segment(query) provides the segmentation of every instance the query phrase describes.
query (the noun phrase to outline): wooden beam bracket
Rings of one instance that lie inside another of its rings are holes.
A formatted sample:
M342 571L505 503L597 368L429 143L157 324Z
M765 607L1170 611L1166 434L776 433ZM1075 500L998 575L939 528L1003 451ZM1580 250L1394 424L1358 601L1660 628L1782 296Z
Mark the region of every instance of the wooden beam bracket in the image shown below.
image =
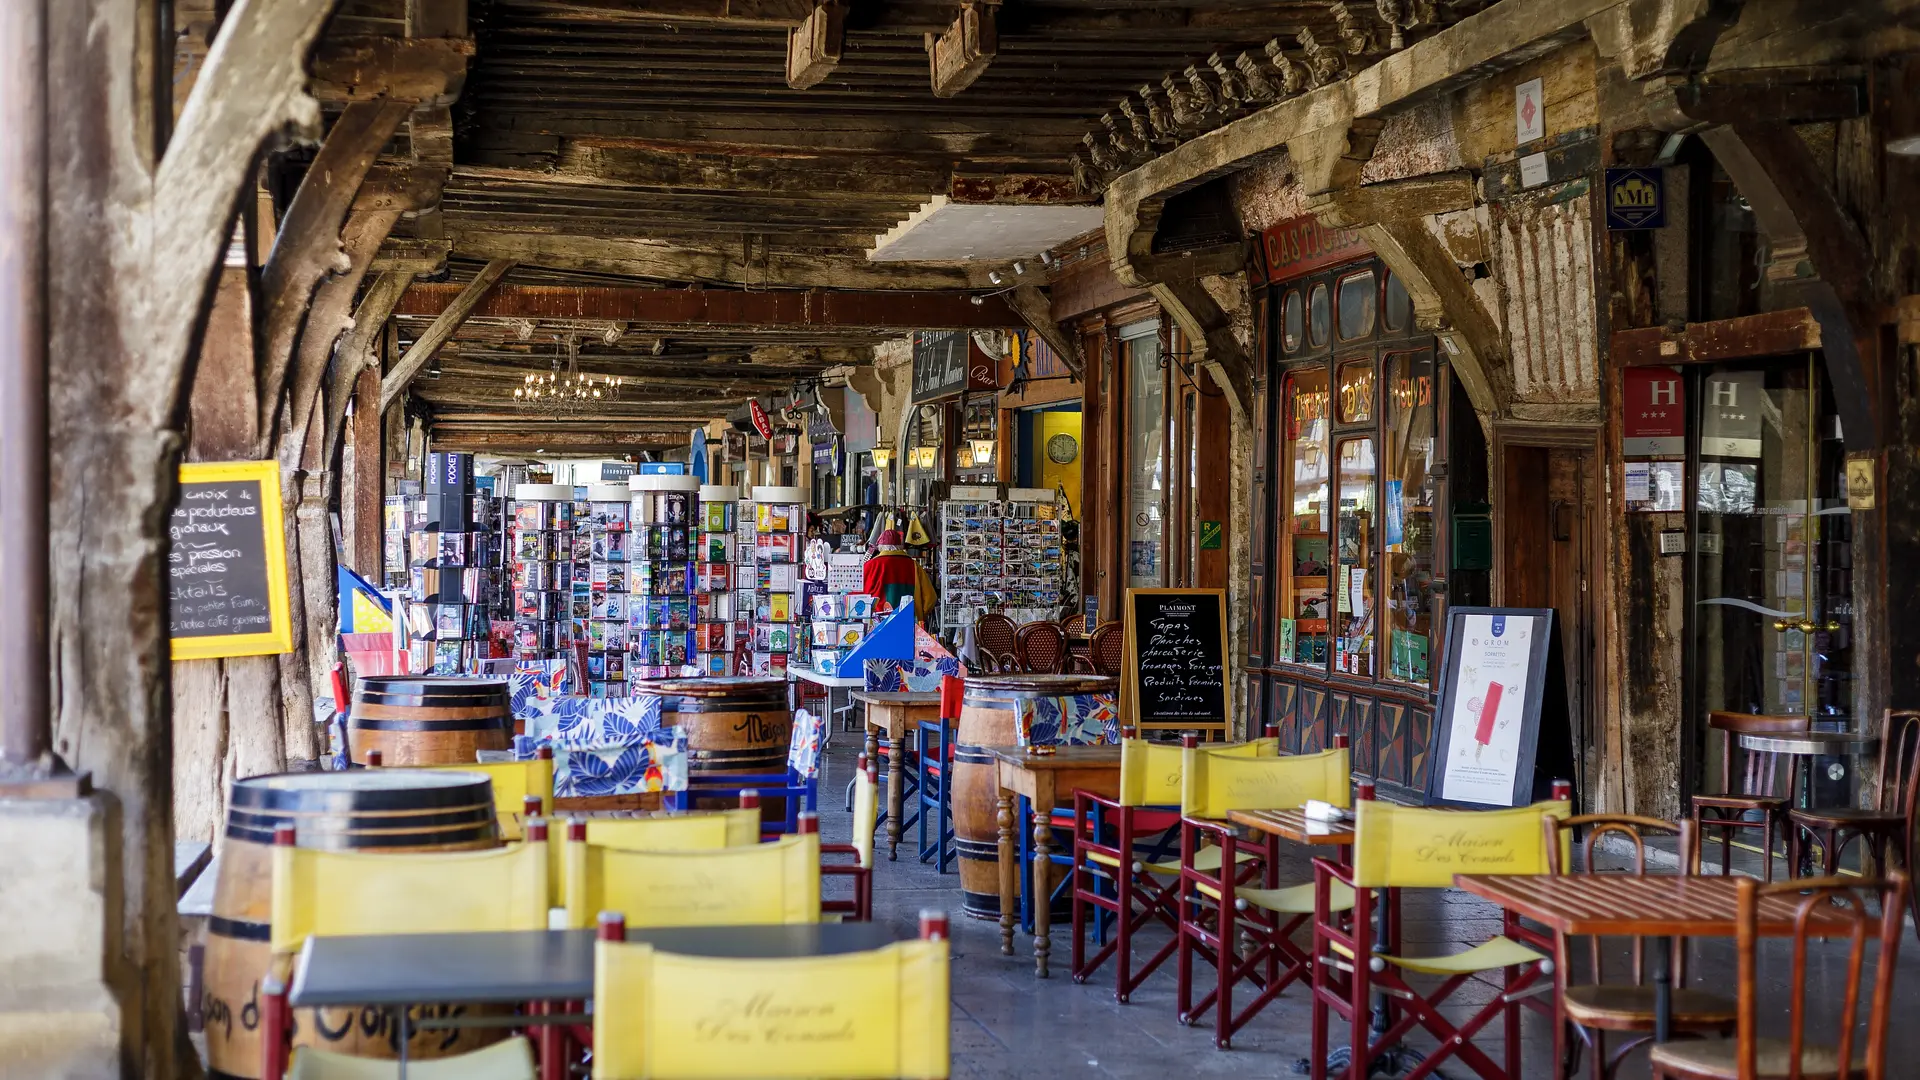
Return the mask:
M836 0L828 0L813 8L812 13L798 26L789 32L786 78L789 87L797 90L810 88L825 80L835 70L843 55L845 27L845 8Z
M957 18L942 35L926 34L925 44L930 63L932 93L939 98L954 97L974 83L997 55L997 34L995 13L999 0L963 0Z
M1021 316L1031 330L1054 351L1076 379L1083 378L1084 373L1080 355L1068 335L1052 317L1050 295L1037 286L1022 285L1009 292L1005 298L1008 306Z

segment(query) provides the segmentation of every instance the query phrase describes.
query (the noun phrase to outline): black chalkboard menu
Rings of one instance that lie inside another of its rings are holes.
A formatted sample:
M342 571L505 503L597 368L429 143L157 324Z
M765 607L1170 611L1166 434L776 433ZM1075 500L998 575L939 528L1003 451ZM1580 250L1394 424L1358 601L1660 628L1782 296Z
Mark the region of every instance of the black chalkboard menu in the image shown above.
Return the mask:
M290 652L292 644L278 463L265 461L188 464L181 466L179 490L169 521L170 634L173 660Z
M1122 681L1122 718L1140 728L1228 729L1231 721L1226 675L1226 597L1223 589L1128 589L1124 605L1126 660Z

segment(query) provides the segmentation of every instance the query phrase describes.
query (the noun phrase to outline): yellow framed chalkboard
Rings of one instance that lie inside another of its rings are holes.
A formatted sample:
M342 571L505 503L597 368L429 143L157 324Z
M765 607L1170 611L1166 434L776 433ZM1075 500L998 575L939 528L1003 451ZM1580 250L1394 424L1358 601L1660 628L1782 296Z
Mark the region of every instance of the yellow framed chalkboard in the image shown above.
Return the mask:
M274 461L183 464L180 468L179 487L169 521L168 567L171 655L176 660L286 653L293 649L279 467Z
M1124 598L1125 665L1121 681L1121 718L1139 729L1180 729L1227 733L1231 732L1231 695L1228 683L1226 597L1223 589L1128 588Z

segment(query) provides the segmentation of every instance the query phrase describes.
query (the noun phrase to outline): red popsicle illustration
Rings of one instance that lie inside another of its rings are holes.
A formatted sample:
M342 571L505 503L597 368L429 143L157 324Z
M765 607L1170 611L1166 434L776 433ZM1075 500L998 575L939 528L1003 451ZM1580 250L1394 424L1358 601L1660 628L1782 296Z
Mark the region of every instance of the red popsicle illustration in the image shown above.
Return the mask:
M1497 682L1490 682L1484 696L1475 733L1476 741L1483 746L1490 745L1493 735L1496 717L1504 690L1503 685Z

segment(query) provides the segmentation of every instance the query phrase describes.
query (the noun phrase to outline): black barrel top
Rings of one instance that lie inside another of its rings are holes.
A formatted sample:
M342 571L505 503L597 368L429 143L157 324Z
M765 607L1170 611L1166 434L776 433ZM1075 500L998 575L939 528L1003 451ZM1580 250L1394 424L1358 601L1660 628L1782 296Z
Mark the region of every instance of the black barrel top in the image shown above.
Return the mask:
M993 700L1014 697L1041 697L1109 693L1118 693L1118 680L1112 677L1060 674L1001 674L978 677L968 676L965 681L965 694L968 699Z
M354 697L356 701L391 704L414 703L438 705L489 703L507 704L510 696L509 684L504 680L448 676L370 676L360 678L355 686Z
M310 813L348 813L360 811L410 810L492 804L492 782L485 773L446 769L382 768L272 774L234 781L229 805L236 809Z

